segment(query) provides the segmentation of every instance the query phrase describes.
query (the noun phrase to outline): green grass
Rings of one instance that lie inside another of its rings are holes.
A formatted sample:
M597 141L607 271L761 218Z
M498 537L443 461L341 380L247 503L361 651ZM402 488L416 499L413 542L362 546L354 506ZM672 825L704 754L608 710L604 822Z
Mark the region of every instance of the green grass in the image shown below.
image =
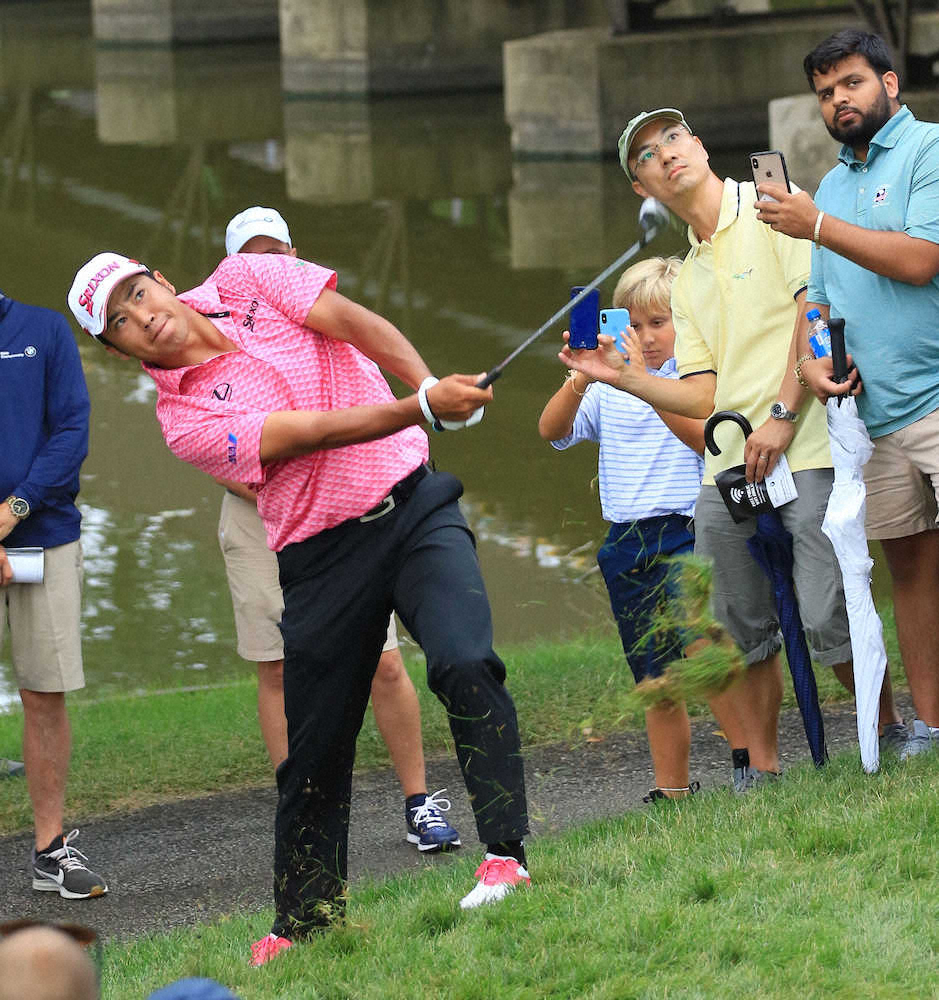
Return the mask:
M66 805L68 815L88 817L126 811L162 801L236 788L267 785L273 780L256 719L255 682L241 678L230 685L201 690L111 698L98 702L80 698L70 701L73 749ZM642 713L630 696L634 684L611 624L610 629L563 643L540 642L502 651L510 673L508 683L517 706L524 747L564 742L573 744L621 729L642 727ZM407 664L421 700L425 752L429 758L452 755L452 746L444 710L426 688L422 661L408 654ZM24 781L0 781L0 835L27 829L31 824L31 810ZM390 763L370 711L358 741L357 766L370 770ZM14 756L21 741L22 713L15 711L0 716L0 755ZM829 671L817 671L821 699L846 696ZM892 618L884 616L889 648L895 646ZM893 647L891 661L899 662Z
M256 682L242 678L227 685L198 690L109 698L98 702L77 697L69 702L74 745L67 795L67 813L85 817L125 811L168 799L272 783L271 768L261 740L256 714ZM540 643L508 651L510 686L520 708L523 741L528 745L578 739L584 725L603 732L637 721L634 711L624 720L625 695L633 685L617 639L602 634L563 644ZM422 660L407 654L407 664L421 700L425 752L429 758L453 753L445 711L427 689ZM30 827L31 811L24 781L0 781L0 835ZM390 763L370 710L358 742L357 764L362 770ZM21 743L22 715L17 709L0 717L0 755L14 756Z
M463 915L455 902L471 885L476 858L467 856L420 873L352 889L347 924L290 951L258 971L247 967L248 944L270 928L271 911L105 948L103 981L105 998L139 997L180 976L205 975L222 981L244 1000L446 997L450 1000L569 998L624 1000L644 998L824 998L828 1000L939 996L939 762L935 756L901 765L890 760L875 777L861 774L855 754L842 755L820 772L807 765L787 772L786 780L736 800L723 789L603 822L529 845L534 885L499 905Z

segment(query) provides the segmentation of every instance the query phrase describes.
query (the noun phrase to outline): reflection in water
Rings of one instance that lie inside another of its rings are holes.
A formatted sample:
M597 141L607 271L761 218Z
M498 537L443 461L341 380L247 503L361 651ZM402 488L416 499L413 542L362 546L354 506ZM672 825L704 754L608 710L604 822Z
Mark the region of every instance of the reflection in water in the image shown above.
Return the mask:
M479 542L500 546L520 559L530 561L542 569L561 570L561 578L567 582L578 583L599 570L593 557L600 542L592 539L573 548L549 539L527 533L524 525L510 525L490 510L490 505L465 497L462 504L464 514Z
M337 269L340 289L398 323L436 372L482 372L497 362L568 298L569 286L589 279L637 238L637 203L616 163L513 164L499 95L315 103L286 100L280 92L277 47L261 45L224 50L125 52L89 48L87 36L75 31L53 73L0 77L0 185L6 242L0 286L13 297L65 311L65 292L78 264L109 246L163 271L180 289L199 283L224 253L223 231L229 217L249 204L273 204L284 213L300 253ZM121 363L82 335L80 347L92 398L91 451L81 479L86 569L84 632L89 695L116 688L163 687L244 675L250 669L235 653L229 594L216 538L220 488L168 454L153 415L154 386L135 363ZM477 535L499 644L611 626L602 588L594 587L593 553L605 533L594 491L596 452L584 446L560 460L535 431L539 412L561 380L560 331L548 334L506 370L482 424L468 433L433 436L432 456L466 482L465 511ZM43 63L43 34L30 35L18 21L17 59ZM681 252L686 244L678 228L659 241L657 252ZM12 696L8 670L0 671L0 705ZM0 7L0 45L9 35L8 8ZM743 174L747 161L739 155L729 169Z

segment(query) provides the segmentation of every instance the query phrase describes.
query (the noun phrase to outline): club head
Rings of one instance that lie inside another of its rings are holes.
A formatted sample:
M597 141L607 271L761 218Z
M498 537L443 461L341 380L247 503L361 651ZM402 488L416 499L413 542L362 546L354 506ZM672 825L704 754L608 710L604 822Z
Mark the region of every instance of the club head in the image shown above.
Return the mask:
M647 242L660 229L668 224L670 216L667 208L655 198L646 197L641 204L639 212L639 222L640 228Z

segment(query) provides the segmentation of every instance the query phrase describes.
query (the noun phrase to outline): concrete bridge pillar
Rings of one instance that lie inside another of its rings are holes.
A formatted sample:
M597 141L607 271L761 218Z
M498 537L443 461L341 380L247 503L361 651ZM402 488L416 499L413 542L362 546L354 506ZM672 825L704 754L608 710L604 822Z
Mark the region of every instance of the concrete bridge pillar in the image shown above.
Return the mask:
M509 197L510 258L512 269L540 268L600 268L622 252L623 247L638 236L637 200L620 169L598 160L571 161L567 160L519 160L513 166L513 183Z
M581 0L577 5L561 0L366 0L279 0L284 91L292 95L353 95L498 88L502 81L502 44L506 40L557 28L609 23L603 0Z
M285 166L287 191L290 199L317 204L357 203L382 198L394 200L464 198L507 191L511 181L504 126L492 112L492 103L499 104L498 95L479 97L458 94L445 99L438 97L390 99L381 101L320 99L284 100Z
M178 142L235 141L257 141L281 135L281 101L277 82L279 71L278 61L258 46L245 46L189 47L179 50L165 46L137 49L102 47L95 52L95 76L98 138L105 144L167 145ZM233 60L242 70L233 78L231 71Z
M611 156L624 123L640 110L666 106L682 108L693 127L715 148L734 145L740 135L766 129L768 103L776 98L807 91L801 60L825 36L852 23L862 27L856 16L833 15L806 20L756 21L724 27L714 26L612 35L600 28L550 32L505 43L505 110L512 132L512 152L524 155ZM911 53L934 53L939 30L939 13L916 12L911 20Z
M227 0L225 4L210 3L203 0L92 0L93 30L95 40L100 43L166 45L170 44L246 40L276 39L278 35L278 15L277 0Z

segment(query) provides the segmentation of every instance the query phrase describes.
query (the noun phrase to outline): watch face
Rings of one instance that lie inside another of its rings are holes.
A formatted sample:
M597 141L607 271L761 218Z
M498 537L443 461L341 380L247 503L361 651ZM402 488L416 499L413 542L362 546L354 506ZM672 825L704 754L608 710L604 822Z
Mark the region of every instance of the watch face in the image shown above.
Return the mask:
M8 502L11 509L15 516L22 518L26 518L31 510L27 501L21 498L11 497Z

